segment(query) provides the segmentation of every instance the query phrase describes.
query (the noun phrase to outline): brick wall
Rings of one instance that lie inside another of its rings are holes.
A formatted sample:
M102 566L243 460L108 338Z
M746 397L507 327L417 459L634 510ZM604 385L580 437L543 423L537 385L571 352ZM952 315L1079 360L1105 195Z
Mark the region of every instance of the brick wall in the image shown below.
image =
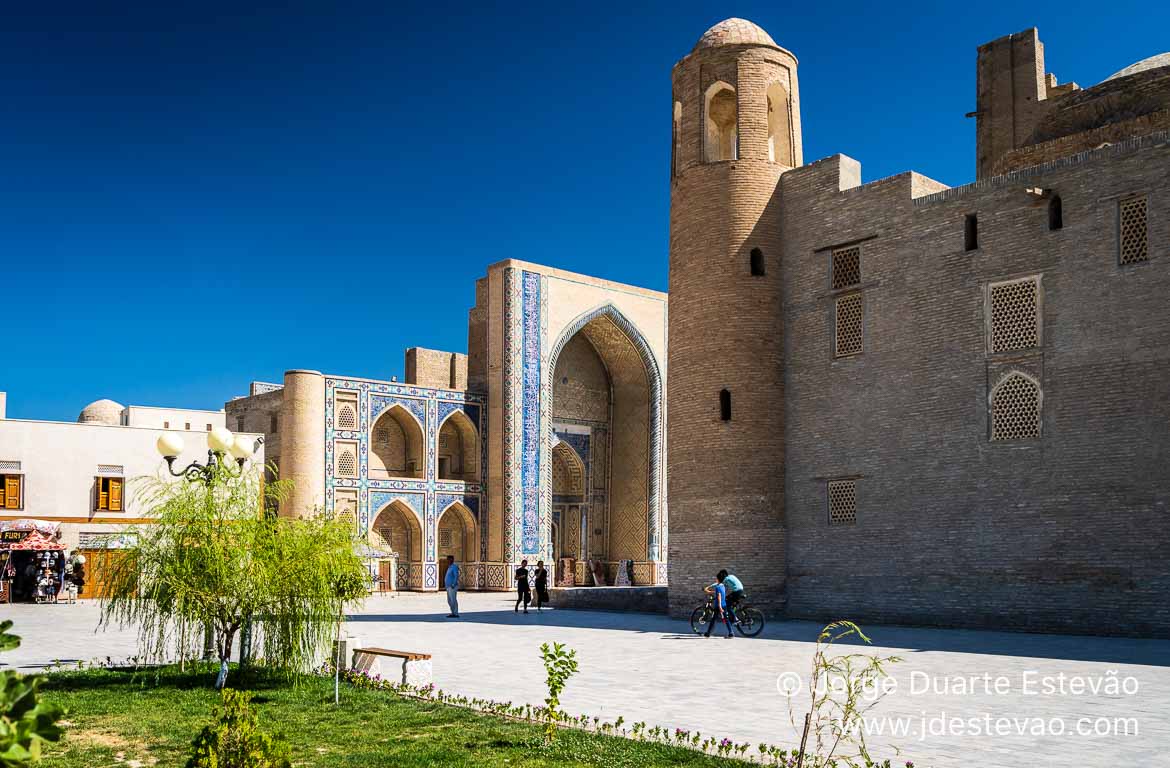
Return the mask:
M415 347L405 350L405 383L426 387L463 390L467 389L468 375L468 360L467 355Z
M788 615L795 617L1133 634L1170 634L1167 508L1170 496L1170 316L1170 154L1165 133L948 191L923 194L938 186L911 173L859 187L855 162L840 156L786 173L781 179L785 356ZM1038 349L998 355L987 354L984 291L989 282L1030 275L1042 276L1042 342ZM856 357L833 359L833 292L829 290L829 249L844 242L861 244L865 351ZM1043 387L1042 438L1018 442L988 440L988 394L1002 375L1016 368L1038 376ZM1149 262L1123 267L1117 263L1118 198L1139 191L1149 196ZM826 482L844 476L857 477L857 523L851 526L828 525ZM1049 231L1046 201L1024 193L1026 186L1050 189L1062 197L1064 227ZM964 251L964 217L977 213L979 249Z

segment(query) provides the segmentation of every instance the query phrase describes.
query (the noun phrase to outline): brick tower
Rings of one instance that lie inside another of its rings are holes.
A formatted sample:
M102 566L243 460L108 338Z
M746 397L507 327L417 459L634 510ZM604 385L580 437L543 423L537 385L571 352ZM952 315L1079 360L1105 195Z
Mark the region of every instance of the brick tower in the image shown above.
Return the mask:
M797 60L754 23L730 18L712 27L674 68L669 297L668 462L670 601L672 614L687 614L700 598L699 591L724 566L741 576L754 603L773 611L783 608L785 576L784 385L780 272L781 238L777 188L781 173L802 163Z

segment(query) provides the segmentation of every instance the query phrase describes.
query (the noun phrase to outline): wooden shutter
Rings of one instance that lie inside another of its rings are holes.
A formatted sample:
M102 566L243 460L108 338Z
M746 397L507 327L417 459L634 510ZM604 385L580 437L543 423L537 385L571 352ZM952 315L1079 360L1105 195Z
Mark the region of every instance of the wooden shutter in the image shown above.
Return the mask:
M96 510L107 510L109 507L109 499L107 491L107 483L106 478L96 477L97 499Z
M6 479L4 476L0 476L0 509L6 508L5 500L6 496Z
M21 481L21 477L17 475L15 476L5 476L5 509L20 509Z
M108 498L110 511L122 511L122 502L123 480L119 478L108 478L109 486L109 493Z

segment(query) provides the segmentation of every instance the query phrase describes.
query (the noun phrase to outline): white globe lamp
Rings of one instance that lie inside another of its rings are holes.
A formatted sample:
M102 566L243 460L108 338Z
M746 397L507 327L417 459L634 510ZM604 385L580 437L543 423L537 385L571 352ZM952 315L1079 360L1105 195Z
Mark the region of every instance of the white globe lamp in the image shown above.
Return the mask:
M244 460L248 459L253 454L252 445L252 440L243 436L236 436L233 441L229 449L231 455L237 459Z
M211 450L217 453L227 453L230 449L234 441L234 436L231 431L223 427L215 427L208 435L208 445Z
M179 435L172 433L163 433L157 440L156 445L158 452L165 458L174 458L179 456L182 452L185 444Z

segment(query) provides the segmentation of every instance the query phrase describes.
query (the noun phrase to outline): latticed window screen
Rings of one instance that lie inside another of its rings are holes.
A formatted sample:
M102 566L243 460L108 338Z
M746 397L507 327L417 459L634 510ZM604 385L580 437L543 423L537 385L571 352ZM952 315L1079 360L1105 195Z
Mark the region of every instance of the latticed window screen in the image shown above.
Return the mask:
M1037 382L1021 373L1016 372L1008 375L994 390L991 403L991 440L996 441L1028 439L1040 437L1041 392Z
M351 449L346 448L339 453L337 461L337 471L338 475L348 477L353 477L357 475L357 466L355 454Z
M356 411L352 403L342 403L339 407L337 414L337 428L344 430L353 430L357 429L357 420Z
M856 521L857 506L856 497L856 480L838 480L828 482L827 486L828 506L828 520L830 525L853 525Z
M1147 209L1147 196L1139 196L1119 201L1119 263L1123 265L1141 262L1148 260Z
M835 313L835 356L840 357L858 354L863 351L863 294L857 293L841 297L836 300Z
M1039 346L1039 282L1035 277L992 285L989 292L990 316L989 351L993 353L1012 350L1029 349Z
M843 248L833 250L831 255L832 265L832 289L836 290L860 284L861 280L860 263L860 247L854 246L853 247Z
M451 529L439 529L439 542L438 546L441 548L448 549L452 548L453 544L453 537Z

